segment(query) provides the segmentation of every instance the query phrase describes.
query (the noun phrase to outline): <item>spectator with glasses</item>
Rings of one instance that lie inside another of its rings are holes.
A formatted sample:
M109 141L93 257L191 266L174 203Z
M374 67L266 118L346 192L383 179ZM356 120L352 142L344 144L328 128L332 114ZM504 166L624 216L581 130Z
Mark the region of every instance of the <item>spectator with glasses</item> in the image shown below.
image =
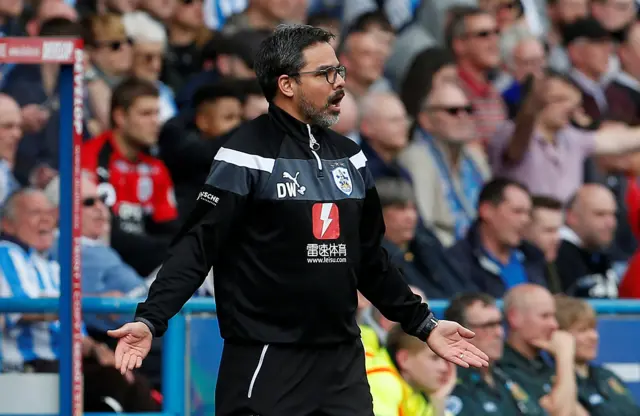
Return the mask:
M484 293L476 292L467 292L455 296L450 302L445 314L445 318L459 323L472 329L477 334L472 342L489 356L489 368L477 370L473 369L458 369L458 382L447 401L446 409L455 416L490 416L498 414L504 416L536 415L541 416L545 414L538 402L526 394L520 384L514 381L495 364L502 358L505 334L502 313L496 304L495 298Z
M167 44L167 39L164 27L144 12L133 12L123 15L123 21L128 35L133 41L133 56L132 75L153 82L159 90L160 108L159 118L161 125L175 115L177 110L173 91L159 79L162 71Z
M82 223L81 240L82 289L85 296L124 297L144 297L147 293L147 285L141 276L130 266L124 262L120 256L110 245L111 217L106 201L106 195L100 195L97 186L88 173L83 172L81 176L81 219ZM132 318L124 315L106 317L88 314L84 318L89 331L96 330L105 335L107 330L122 324ZM44 192L56 211L59 207L60 179L56 177L50 182ZM57 258L57 244L54 244L53 258Z
M89 96L89 109L91 117L95 122L90 125L90 134L98 134L108 129L110 125L110 110L109 106L112 90L125 76L129 74L132 67L132 52L131 41L128 36L121 16L112 13L101 15L95 15L87 17L81 23L84 30L83 38L85 43L85 49L91 65L85 72L86 85Z
M500 62L499 37L499 31L495 19L491 14L476 8L469 8L455 15L447 29L446 38L447 44L455 55L461 86L474 108L472 118L475 122L475 140L477 144L486 145L502 122L507 118L507 110L499 91L492 85L488 77L489 72L498 68Z
M417 208L424 224L434 230L438 238L445 247L452 245L455 241L463 237L476 215L476 205L481 188L491 174L484 154L468 144L475 139L475 123L472 117L471 103L460 87L450 83L435 86L422 100L416 120L417 125L412 143L399 155L399 163L409 171L416 193Z

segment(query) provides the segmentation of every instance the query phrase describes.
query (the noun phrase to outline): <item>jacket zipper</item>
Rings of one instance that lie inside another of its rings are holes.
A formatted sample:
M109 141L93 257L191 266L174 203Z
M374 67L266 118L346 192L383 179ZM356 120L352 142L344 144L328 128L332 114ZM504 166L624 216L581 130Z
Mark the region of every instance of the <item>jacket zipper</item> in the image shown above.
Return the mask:
M320 146L319 144L313 135L311 131L311 127L307 123L307 127L309 136L309 147L317 162L318 170L318 177L322 177L324 176L322 164L321 160L317 152L315 151L319 150Z

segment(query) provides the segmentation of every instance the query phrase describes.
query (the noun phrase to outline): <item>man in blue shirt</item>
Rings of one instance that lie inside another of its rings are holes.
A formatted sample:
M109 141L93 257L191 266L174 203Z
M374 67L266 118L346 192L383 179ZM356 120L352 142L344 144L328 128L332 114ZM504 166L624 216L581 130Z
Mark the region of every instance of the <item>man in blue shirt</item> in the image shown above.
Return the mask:
M478 218L468 231L465 237L445 252L445 257L452 259L445 273L452 274L449 278L464 282L465 289L487 293L500 299L506 291L517 285L528 282L546 285L544 254L539 250L522 239L530 220L531 198L528 191L523 185L508 179L497 178L485 184L479 196L478 209Z

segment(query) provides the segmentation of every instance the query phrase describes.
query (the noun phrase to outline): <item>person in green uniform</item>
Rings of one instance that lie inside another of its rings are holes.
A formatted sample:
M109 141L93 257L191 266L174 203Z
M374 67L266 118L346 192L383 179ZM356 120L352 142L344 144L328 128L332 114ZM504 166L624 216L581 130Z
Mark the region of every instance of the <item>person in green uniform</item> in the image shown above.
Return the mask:
M446 319L462 323L473 330L476 336L470 341L489 356L489 367L478 371L471 369L459 368L457 384L447 400L447 410L454 415L467 416L494 416L547 415L539 403L526 393L522 387L494 364L503 355L504 333L502 314L493 297L483 293L467 293L459 295L452 299L445 313Z
M578 405L574 363L575 353L575 342L572 335L565 331L558 330L555 301L551 293L544 287L529 283L516 286L507 292L504 299L504 311L506 319L508 335L503 354L497 365L512 380L520 385L526 394L539 403L553 416L573 416L582 414Z
M576 346L575 367L578 389L578 396L581 406L592 416L640 416L640 409L627 389L623 381L611 371L601 366L590 364L597 357L599 336L596 325L597 323L595 311L586 301L557 294L556 299L557 310L556 315L560 328L569 332L574 337Z

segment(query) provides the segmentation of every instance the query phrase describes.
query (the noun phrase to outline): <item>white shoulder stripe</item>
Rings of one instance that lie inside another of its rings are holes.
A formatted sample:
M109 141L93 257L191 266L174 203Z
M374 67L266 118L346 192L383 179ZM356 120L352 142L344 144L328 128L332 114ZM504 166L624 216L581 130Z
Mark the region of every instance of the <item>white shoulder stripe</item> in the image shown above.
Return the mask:
M227 148L222 147L217 153L214 159L236 165L237 166L260 170L271 173L275 163L274 159L262 157Z
M366 165L367 160L365 156L362 151L359 151L358 153L350 158L350 162L358 169L365 167Z

